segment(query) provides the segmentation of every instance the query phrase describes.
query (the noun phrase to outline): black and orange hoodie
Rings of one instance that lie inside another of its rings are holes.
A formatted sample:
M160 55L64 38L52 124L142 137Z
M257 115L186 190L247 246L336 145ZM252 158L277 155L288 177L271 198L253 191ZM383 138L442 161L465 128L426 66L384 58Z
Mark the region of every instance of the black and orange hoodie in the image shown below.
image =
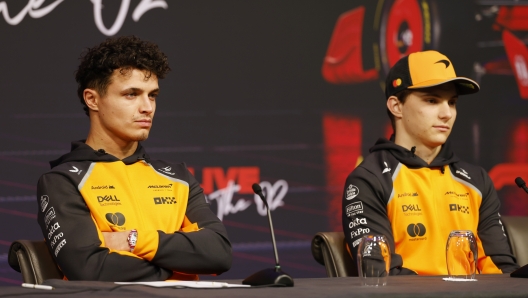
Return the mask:
M382 234L387 237L391 251L391 274L447 275L446 256L446 243L451 230L470 230L475 234L478 250L478 261L477 268L479 273L502 273L514 271L518 267L513 256L502 225L499 212L500 203L492 182L485 170L459 160L450 149L449 143L444 144L438 156L429 164L409 150L397 145L393 142L383 138L378 140L362 163L348 176L344 189L342 219L345 238L352 255L356 259L359 240L364 234Z
M134 154L122 160L100 150L94 150L82 141L72 143L71 152L50 163L52 169L40 177L38 184L38 221L49 249L66 278L70 280L131 281L149 281L173 279L196 279L196 274L219 274L228 270L231 265L231 246L224 226L210 209L199 184L183 163L179 164L150 159L140 144ZM138 235L136 247L132 252L111 250L105 247L102 232L122 231L137 229Z

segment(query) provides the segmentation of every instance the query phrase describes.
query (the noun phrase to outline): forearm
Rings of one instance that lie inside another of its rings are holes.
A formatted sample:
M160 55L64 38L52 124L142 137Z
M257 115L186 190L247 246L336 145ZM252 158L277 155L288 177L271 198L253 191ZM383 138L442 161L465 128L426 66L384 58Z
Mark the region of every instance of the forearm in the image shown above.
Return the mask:
M391 224L386 213L386 203L383 198L383 190L375 176L362 169L355 169L361 173L356 172L348 177L346 182L342 200L343 204L342 219L346 242L354 259L356 259L359 242L364 235L371 234L384 235L387 239L391 252L390 275L408 274L417 274L412 271L402 267L403 263L402 257L395 253L395 246L393 238ZM355 188L360 190L355 197L353 190ZM353 189L349 189L351 184Z
M157 251L150 261L154 264L180 272L199 274L219 274L226 271L230 268L232 259L231 243L229 242L226 230L222 223L210 209L209 204L205 201L205 197L202 189L194 177L187 170L189 185L189 193L185 219L180 230L170 234L158 231L158 238L154 240L154 236L151 232L147 237L152 238L151 242L158 241ZM141 231L138 231L138 247L142 240Z
M56 174L47 174L40 179L38 186L38 198L46 194L50 199L45 209L39 198L38 221L47 244L57 264L68 279L73 280L129 281L150 280L164 280L171 276L172 272L133 256L112 252L106 247L101 246L103 237L99 233L88 209L74 185L64 176Z
M492 185L491 180L484 171L485 178L487 189L484 190L482 203L479 210L479 214L478 237L480 238L485 255L490 258L493 264L484 260L479 263L479 268L483 273L492 272L495 266L504 273L508 273L514 271L519 267L516 263L514 257L511 253L511 249L501 221L499 213L500 207L500 202L495 190Z

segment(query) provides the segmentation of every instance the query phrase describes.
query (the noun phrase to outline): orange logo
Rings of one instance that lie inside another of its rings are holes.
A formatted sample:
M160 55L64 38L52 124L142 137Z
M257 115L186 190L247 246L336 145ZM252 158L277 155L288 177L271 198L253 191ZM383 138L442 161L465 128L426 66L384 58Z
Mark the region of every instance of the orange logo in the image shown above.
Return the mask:
M393 87L397 87L401 85L402 84L402 80L399 78L393 81Z

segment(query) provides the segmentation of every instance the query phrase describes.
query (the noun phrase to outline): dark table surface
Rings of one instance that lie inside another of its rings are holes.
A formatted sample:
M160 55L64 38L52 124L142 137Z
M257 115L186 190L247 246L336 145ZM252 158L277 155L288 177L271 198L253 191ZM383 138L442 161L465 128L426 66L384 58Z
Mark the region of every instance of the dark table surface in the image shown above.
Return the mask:
M508 273L501 275L477 275L477 282L449 282L442 280L442 276L389 276L387 285L383 287L372 287L360 286L358 277L303 279L294 279L295 286L288 288L235 288L213 289L192 289L154 288L140 285L120 286L110 282L101 282L49 280L44 283L53 286L55 290L46 290L28 289L20 287L0 287L0 297L22 296L27 297L90 297L98 296L105 297L242 297L378 297L384 296L389 297L528 297L528 279L520 278L511 278ZM242 280L223 280L227 282L240 284Z

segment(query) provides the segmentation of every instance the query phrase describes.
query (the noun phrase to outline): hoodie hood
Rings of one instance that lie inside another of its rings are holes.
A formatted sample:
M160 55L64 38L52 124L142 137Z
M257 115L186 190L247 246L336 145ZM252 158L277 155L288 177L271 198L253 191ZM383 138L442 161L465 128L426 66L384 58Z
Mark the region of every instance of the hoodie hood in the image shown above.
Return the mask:
M459 161L459 159L453 152L450 147L449 139L443 144L441 149L439 153L431 163L432 164L427 164L423 159L418 156L414 154L414 147L410 150L398 145L393 142L394 136L392 136L390 141L385 138L379 138L375 145L369 149L370 152L379 151L385 150L390 152L393 156L403 164L409 167L419 168L422 167L440 167L454 163Z
M78 161L107 162L113 162L121 160L110 154L106 153L103 149L95 150L89 146L85 144L85 140L81 140L79 141L75 141L71 143L71 151L57 159L49 162L52 169L53 168L59 165L67 162ZM145 160L149 162L149 157L141 145L141 143L138 143L138 146L135 152L131 155L122 160L122 162L128 165L136 162L139 160Z

